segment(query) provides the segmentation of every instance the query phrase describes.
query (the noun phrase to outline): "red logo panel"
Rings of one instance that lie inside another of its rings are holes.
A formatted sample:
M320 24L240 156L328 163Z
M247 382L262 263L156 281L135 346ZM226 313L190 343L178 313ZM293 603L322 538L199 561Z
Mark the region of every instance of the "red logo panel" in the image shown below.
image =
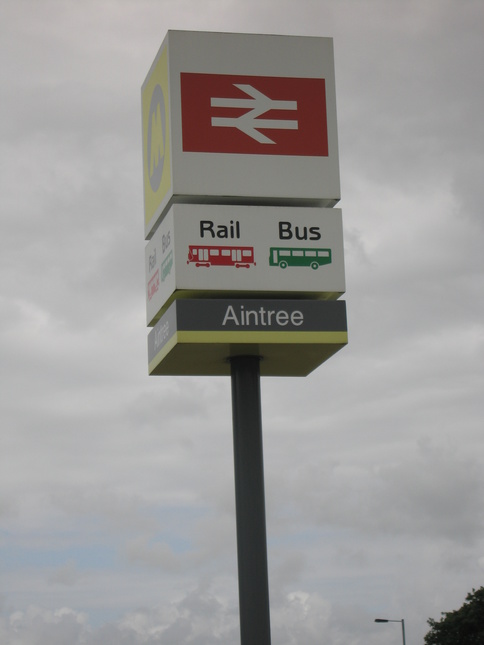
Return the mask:
M183 152L200 152L308 156L328 156L328 143L325 84L324 79L181 73L181 97Z

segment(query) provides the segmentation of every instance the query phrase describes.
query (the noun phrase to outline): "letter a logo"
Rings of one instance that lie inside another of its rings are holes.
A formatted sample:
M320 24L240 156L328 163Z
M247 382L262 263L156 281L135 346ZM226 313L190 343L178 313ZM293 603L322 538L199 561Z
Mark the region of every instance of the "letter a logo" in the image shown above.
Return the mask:
M143 141L143 180L145 211L145 236L150 236L157 221L169 197L171 186L170 137L169 110L169 93L167 51L166 47L160 54L142 87L142 119Z
M153 92L150 107L148 124L147 143L147 162L149 170L149 179L152 191L156 192L160 185L163 173L165 142L166 127L165 108L165 103L161 86L157 85Z

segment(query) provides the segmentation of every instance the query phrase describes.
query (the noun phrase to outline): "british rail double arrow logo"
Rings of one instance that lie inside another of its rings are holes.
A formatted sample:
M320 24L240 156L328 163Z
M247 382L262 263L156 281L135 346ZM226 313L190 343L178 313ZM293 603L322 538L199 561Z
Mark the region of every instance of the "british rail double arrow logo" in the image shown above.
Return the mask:
M234 108L241 108L250 110L239 116L235 117L212 117L211 122L212 127L234 127L260 143L265 144L274 144L275 142L259 130L266 129L283 129L298 130L298 120L264 119L257 118L272 110L286 110L297 111L297 101L273 100L250 85L234 84L235 87L252 98L211 98L211 107Z

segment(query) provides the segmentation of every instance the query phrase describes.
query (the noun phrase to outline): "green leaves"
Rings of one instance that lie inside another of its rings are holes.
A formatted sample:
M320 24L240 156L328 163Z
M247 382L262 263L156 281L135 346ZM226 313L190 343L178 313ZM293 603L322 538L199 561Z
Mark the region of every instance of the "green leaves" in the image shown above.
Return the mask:
M477 591L474 589L467 595L465 603L460 609L449 612L442 612L443 618L439 621L429 618L427 622L431 628L424 639L425 645L484 645L484 587L480 587Z

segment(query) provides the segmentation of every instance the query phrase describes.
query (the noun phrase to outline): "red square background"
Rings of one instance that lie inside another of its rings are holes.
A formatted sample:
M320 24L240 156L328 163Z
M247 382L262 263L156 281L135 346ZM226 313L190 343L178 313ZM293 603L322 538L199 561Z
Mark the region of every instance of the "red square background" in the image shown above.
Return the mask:
M181 73L182 147L184 152L199 152L308 156L328 156L328 143L325 80L321 79L187 73ZM261 143L234 127L213 127L211 121L211 117L237 117L249 111L245 108L211 107L211 98L251 98L234 84L250 85L272 100L297 101L297 110L270 110L259 116L260 119L298 120L298 129L257 129L275 143Z

